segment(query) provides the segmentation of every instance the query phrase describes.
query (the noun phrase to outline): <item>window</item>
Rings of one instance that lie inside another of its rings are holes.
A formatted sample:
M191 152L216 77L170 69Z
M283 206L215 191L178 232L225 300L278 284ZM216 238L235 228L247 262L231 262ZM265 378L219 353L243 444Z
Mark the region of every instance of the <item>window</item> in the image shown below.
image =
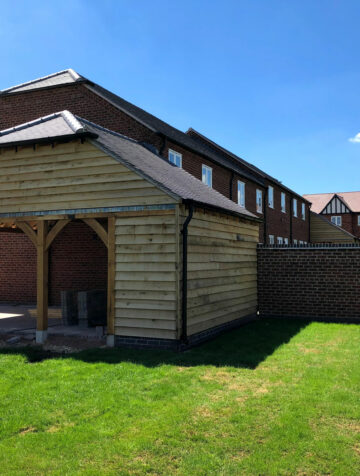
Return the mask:
M331 222L336 225L341 227L342 225L342 217L340 216L331 216Z
M305 220L305 203L302 203L301 206L301 211L302 219Z
M293 242L294 245L298 245L296 244L298 243L296 239L294 239Z
M297 199L294 198L293 201L293 216L296 217L297 217Z
M262 191L258 189L256 191L256 209L258 213L262 213Z
M274 190L272 186L269 186L268 189L268 206L272 208L274 208Z
M284 238L284 244L287 245L288 245L288 238Z
M286 213L286 194L283 192L281 192L281 211L284 213Z
M281 237L277 237L277 244L283 244L283 238Z
M245 183L238 181L238 204L243 207L245 207Z
M170 149L169 148L168 154L169 162L180 168L182 167L182 154L179 153Z
M303 241L300 240L299 243L299 245L303 245L304 244Z
M269 235L269 244L274 244L274 235Z
M360 215L358 215L358 226L360 226Z
M212 187L212 168L205 165L202 165L202 182L209 186L210 187Z

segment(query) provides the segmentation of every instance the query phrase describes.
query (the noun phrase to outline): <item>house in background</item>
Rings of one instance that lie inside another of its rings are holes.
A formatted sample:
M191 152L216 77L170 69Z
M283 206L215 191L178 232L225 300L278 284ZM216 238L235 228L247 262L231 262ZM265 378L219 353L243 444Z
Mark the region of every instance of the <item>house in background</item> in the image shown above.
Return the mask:
M88 120L141 142L162 157L188 172L229 199L243 207L264 221L260 226L259 242L285 244L309 242L310 231L309 202L277 180L256 167L218 145L193 129L183 132L80 75L71 69L59 72L0 91L0 129L5 129L60 110L68 110Z
M360 192L341 192L337 193L310 194L304 195L305 199L311 202L311 211L318 214L329 221L334 225L341 228L356 238L360 238Z

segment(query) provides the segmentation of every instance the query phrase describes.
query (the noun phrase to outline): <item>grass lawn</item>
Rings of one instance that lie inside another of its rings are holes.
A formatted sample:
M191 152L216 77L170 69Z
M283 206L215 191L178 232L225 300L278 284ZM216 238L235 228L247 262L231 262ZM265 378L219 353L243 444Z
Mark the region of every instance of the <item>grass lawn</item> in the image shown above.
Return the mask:
M159 351L100 350L87 351L61 358L48 358L39 351L26 349L0 350L0 475L82 474L134 475L277 475L281 474L310 475L318 474L347 475L360 475L360 326L342 324L308 323L301 321L262 320L225 335L205 345L182 354Z

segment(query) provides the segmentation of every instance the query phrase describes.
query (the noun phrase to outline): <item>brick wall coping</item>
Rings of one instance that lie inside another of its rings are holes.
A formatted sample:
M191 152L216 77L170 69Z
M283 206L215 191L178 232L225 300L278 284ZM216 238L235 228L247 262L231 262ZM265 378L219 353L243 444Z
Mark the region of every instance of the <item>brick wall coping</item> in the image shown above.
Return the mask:
M257 248L262 249L277 249L281 250L296 249L298 250L303 249L307 250L310 249L349 249L347 248L356 249L360 249L360 244L353 243L341 244L330 243L328 244L324 243L314 244L299 244L297 245L293 244L289 245L283 244L272 244L274 245L266 244L261 244L261 243L257 245Z

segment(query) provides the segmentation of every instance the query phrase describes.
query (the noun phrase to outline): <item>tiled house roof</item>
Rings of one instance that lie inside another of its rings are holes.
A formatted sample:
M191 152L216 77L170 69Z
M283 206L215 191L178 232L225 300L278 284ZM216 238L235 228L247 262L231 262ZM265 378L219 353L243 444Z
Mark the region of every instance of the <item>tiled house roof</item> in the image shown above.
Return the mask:
M332 200L334 196L338 196L348 207L352 212L360 212L360 191L355 192L345 192L331 193L313 194L309 194L302 196L306 199L311 202L311 210L317 213L321 213L328 203Z

